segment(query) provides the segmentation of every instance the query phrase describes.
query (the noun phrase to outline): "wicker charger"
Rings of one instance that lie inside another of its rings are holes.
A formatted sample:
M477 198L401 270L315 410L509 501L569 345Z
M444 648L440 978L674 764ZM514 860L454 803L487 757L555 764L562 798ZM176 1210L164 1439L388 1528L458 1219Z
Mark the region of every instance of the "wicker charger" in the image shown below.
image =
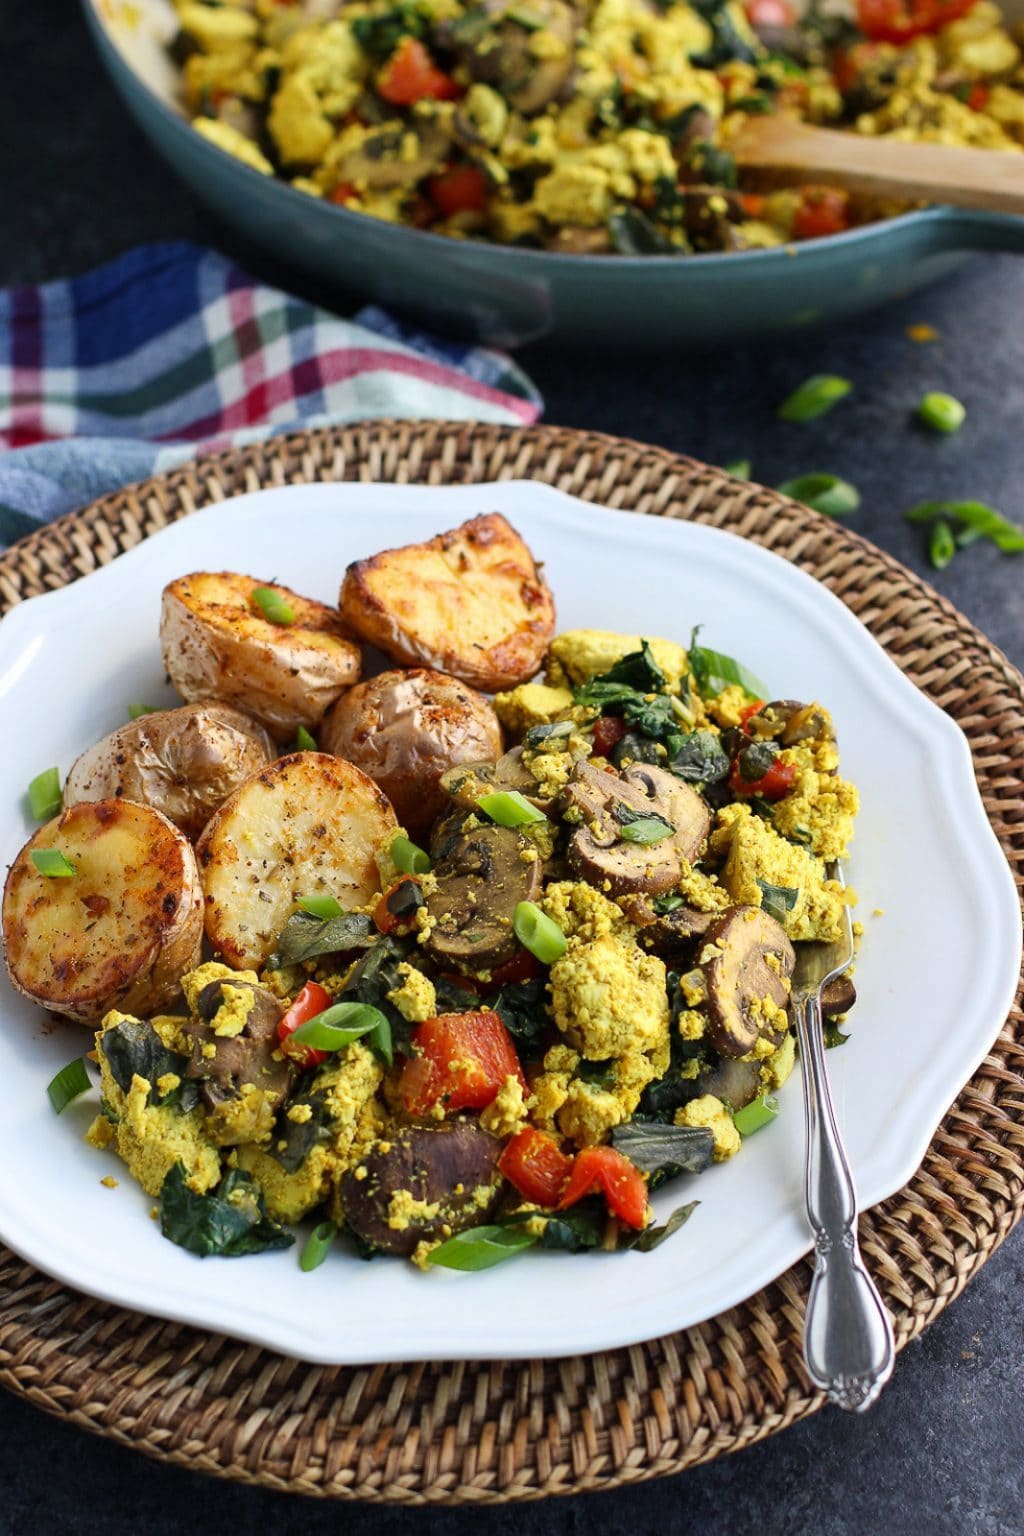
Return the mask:
M801 1328L810 1270L805 1261L737 1308L671 1337L579 1359L326 1368L89 1299L51 1280L0 1246L0 1381L48 1412L191 1469L308 1494L399 1502L488 1502L598 1489L672 1473L758 1441L823 1406L801 1367ZM778 496L681 457L623 440L550 428L517 430L474 425L380 423L297 435L214 457L127 489L30 536L0 559L0 612L37 593L66 585L198 507L267 485L339 480L449 484L529 477L610 507L713 524L772 548L823 581L862 620L907 675L959 723L970 743L986 808L1019 884L1024 880L1024 680L966 620L904 567L849 532ZM948 1113L912 1183L861 1219L861 1243L895 1320L898 1347L906 1346L955 1297L1020 1218L1024 1204L1024 1020L1019 989L1016 1005L989 1056Z

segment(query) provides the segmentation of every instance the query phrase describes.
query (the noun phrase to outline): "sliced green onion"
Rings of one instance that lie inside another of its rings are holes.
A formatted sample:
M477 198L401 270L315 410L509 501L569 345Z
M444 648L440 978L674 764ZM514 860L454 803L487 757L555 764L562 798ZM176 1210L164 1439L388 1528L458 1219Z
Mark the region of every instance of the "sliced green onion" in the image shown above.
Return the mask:
M932 391L924 395L918 408L918 416L923 423L933 430L945 434L955 433L963 424L966 417L966 409L960 401L950 394L939 391Z
M32 815L36 820L43 821L49 820L61 810L62 796L58 767L52 767L45 770L30 781L28 788L29 803Z
M127 707L128 717L133 721L145 715L160 712L159 707L140 703L130 703Z
M56 1075L47 1086L47 1093L55 1113L61 1114L68 1104L88 1090L91 1086L87 1070L85 1058L78 1058L65 1065Z
M954 519L962 528L957 534L957 542L962 545L978 538L988 538L1004 553L1024 553L1024 529L1013 523L992 507L976 501L926 502L911 508L905 515L907 520L916 523L929 524L937 518Z
M326 1220L319 1223L310 1234L302 1250L299 1261L302 1272L311 1272L320 1266L326 1258L337 1232L337 1226L334 1221Z
M319 750L317 742L308 729L300 724L297 729L296 736L295 751L302 752L308 751L315 752Z
M393 1040L391 1022L385 1015L381 1014L379 1024L364 1037L364 1043L379 1056L388 1070L393 1064Z
M288 1041L323 1052L336 1052L389 1023L385 1015L372 1006L355 1002L341 1002L333 1005L306 1022L293 1032Z
M723 466L725 472L734 478L742 480L749 480L751 472L751 461L747 459L741 459L732 461Z
M492 820L499 825L511 828L543 821L547 818L519 792L514 790L496 792L481 797L477 802L478 807Z
M831 375L813 375L807 379L782 402L777 411L778 418L787 422L798 423L816 419L829 411L852 390L852 383L845 378Z
M325 920L341 917L344 911L337 899L329 894L319 894L306 897L299 897L296 904L300 910L320 919Z
M492 1225L482 1225L457 1234L430 1251L427 1257L429 1264L457 1270L474 1272L490 1268L533 1245L537 1239L521 1228Z
M748 1136L770 1124L779 1114L779 1102L773 1095L763 1094L736 1112L733 1117L736 1128L742 1136Z
M396 868L402 873L416 875L425 874L431 870L431 861L429 855L405 836L397 836L392 842L390 848L390 856Z
M690 669L702 698L711 697L730 686L738 685L752 698L764 700L770 696L765 684L744 666L732 657L697 644L697 639L701 626L696 626L692 632L688 656Z
M32 849L31 859L37 871L44 876L56 878L67 878L75 876L77 872L75 865L58 849Z
M513 926L515 934L524 947L545 965L552 965L566 950L567 942L562 929L532 901L520 901L514 912Z
M652 845L674 835L675 829L662 818L658 816L638 816L636 820L631 821L619 827L618 834L622 840L639 845Z
M777 487L779 492L825 515L838 517L847 515L857 510L860 505L860 495L854 486L836 476L826 472L811 472L785 481Z
M296 623L296 614L284 598L271 587L256 587L250 594L252 600L269 622L281 626L288 626Z
M937 520L930 526L928 552L933 569L943 570L950 564L957 551L957 542L948 523L942 520Z

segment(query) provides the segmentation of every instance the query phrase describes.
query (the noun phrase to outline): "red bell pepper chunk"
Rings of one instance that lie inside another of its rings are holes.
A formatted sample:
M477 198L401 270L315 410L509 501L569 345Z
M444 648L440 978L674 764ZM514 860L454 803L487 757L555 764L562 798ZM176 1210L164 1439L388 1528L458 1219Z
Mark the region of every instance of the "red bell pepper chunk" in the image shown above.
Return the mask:
M439 1102L447 1112L465 1109L480 1110L491 1104L509 1076L515 1077L526 1093L527 1086L514 1044L498 1014L489 1010L456 1014L444 1014L421 1022L411 1036L416 1053L407 1060L400 1079L399 1092L406 1112L413 1116L427 1115Z
M740 712L740 727L746 734L750 734L748 723L750 719L764 708L764 700L756 700L743 708Z
M808 239L834 235L849 228L849 201L846 193L830 188L814 188L806 191L794 217L793 234L797 239Z
M401 898L404 892L404 888L411 885L419 889L419 883L413 876L403 876L382 895L374 910L373 921L381 934L388 935L403 927L408 931L415 911L414 905L406 915L401 910ZM400 910L395 910L396 905Z
M427 185L428 195L440 213L446 218L465 211L481 211L486 207L489 194L489 186L486 175L478 168L469 164L453 166L429 180Z
M529 981L541 974L543 968L535 956L524 947L492 971L490 989L499 989L505 986Z
M935 33L948 24L961 18L973 8L975 0L857 0L856 8L858 24L868 38L898 45L904 44L919 36Z
M537 1205L550 1208L556 1205L571 1175L573 1168L573 1158L564 1153L553 1138L540 1130L527 1126L514 1135L504 1148L498 1162L499 1170L527 1200Z
M765 774L757 780L750 781L743 778L736 760L733 763L729 779L729 787L734 794L743 797L757 797L772 801L781 800L790 792L797 776L796 765L783 762L777 757Z
M609 1146L585 1147L577 1156L568 1183L556 1208L563 1211L593 1193L603 1194L612 1215L633 1229L643 1229L647 1219L647 1184L639 1170L617 1150Z
M378 94L391 105L408 106L425 99L450 100L462 95L461 89L454 80L437 66L425 45L419 40L408 36L402 39L379 75L376 87Z
M290 1036L302 1025L332 1006L332 998L324 988L315 982L307 982L303 987L278 1024L277 1037L281 1050L304 1067L318 1066L327 1060L327 1053L312 1048L290 1043Z
M593 752L596 756L607 757L626 733L626 725L620 717L602 716L595 723L592 734Z

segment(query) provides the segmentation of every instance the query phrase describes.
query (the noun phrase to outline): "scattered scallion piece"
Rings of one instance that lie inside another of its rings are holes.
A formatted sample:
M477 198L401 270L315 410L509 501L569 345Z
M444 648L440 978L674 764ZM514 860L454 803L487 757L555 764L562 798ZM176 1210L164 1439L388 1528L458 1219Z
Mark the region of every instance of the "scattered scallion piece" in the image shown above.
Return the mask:
M830 375L813 375L807 379L784 400L777 410L778 419L793 423L800 423L816 419L829 411L852 390L852 382L842 377Z
M638 816L636 820L631 821L620 826L618 834L622 840L639 845L653 845L673 835L675 829L662 818L658 816Z
M776 488L779 492L825 515L838 517L847 515L857 510L860 505L860 495L854 486L834 475L826 472L812 472L786 480Z
M492 1225L482 1225L457 1234L430 1251L427 1257L429 1264L457 1270L474 1272L489 1268L532 1246L537 1239L521 1228Z
M303 1024L290 1035L289 1042L327 1052L341 1051L356 1040L388 1025L385 1015L372 1006L355 1002L341 1002L333 1005Z
M160 712L158 707L140 703L130 703L127 707L129 719L133 721L148 714Z
M478 808L493 821L499 825L510 828L545 821L545 816L518 791L500 791L485 795L477 801Z
M567 941L561 928L534 903L529 901L520 901L514 912L513 927L517 938L542 964L551 965L566 951Z
M930 527L928 550L930 561L934 569L943 570L949 565L957 551L957 542L948 523L943 520L936 520Z
M741 459L732 461L723 466L726 473L735 478L742 480L749 480L751 472L751 461L747 459Z
M268 621L279 626L288 626L296 623L296 615L293 609L281 595L271 587L256 587L250 595L251 599Z
M307 1273L316 1269L324 1262L330 1249L337 1231L336 1222L329 1220L323 1220L312 1230L302 1250L299 1261L300 1269Z
M69 878L75 876L77 872L75 866L61 850L44 848L31 850L31 859L37 871L44 876L55 878Z
M56 1114L61 1114L68 1104L91 1087L84 1058L78 1058L65 1065L54 1077L47 1087L47 1095Z
M398 836L391 842L390 855L395 867L402 873L416 875L428 873L431 868L431 860L427 853L405 836Z
M309 751L314 752L318 751L318 746L316 740L308 730L300 724L297 729L296 736L295 750L299 752Z
M966 409L960 401L950 394L939 391L932 391L924 395L918 408L919 419L927 426L938 433L951 434L960 429L966 417Z
M343 916L343 909L335 897L326 893L303 897L299 897L296 904L300 910L322 920L327 920Z
M992 507L976 501L953 501L948 502L927 502L916 505L905 514L907 521L920 524L929 524L938 519L950 520L958 525L954 535L959 546L987 537L1003 553L1024 553L1024 529L1013 523Z
M742 664L730 656L696 644L701 626L697 626L692 630L688 658L690 671L702 698L711 697L732 685L738 685L752 698L763 700L770 697L766 685Z
M748 1136L770 1124L779 1114L779 1102L773 1095L763 1094L736 1112L733 1117L736 1129L743 1136Z
M60 812L62 804L62 796L59 773L57 767L52 767L45 770L30 781L28 788L29 803L32 816L38 821L48 821Z

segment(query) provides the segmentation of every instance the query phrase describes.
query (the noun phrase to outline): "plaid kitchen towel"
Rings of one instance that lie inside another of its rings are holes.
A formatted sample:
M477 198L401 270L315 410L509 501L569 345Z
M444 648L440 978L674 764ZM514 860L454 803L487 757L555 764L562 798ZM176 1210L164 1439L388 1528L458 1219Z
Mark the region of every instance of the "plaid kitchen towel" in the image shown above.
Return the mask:
M543 401L529 379L505 354L404 330L387 314L371 307L348 321L259 282L219 254L184 243L142 246L82 277L0 292L0 451L0 513L0 548L41 523L128 483L205 453L289 430L375 417L467 419L499 423L530 423L540 415Z

